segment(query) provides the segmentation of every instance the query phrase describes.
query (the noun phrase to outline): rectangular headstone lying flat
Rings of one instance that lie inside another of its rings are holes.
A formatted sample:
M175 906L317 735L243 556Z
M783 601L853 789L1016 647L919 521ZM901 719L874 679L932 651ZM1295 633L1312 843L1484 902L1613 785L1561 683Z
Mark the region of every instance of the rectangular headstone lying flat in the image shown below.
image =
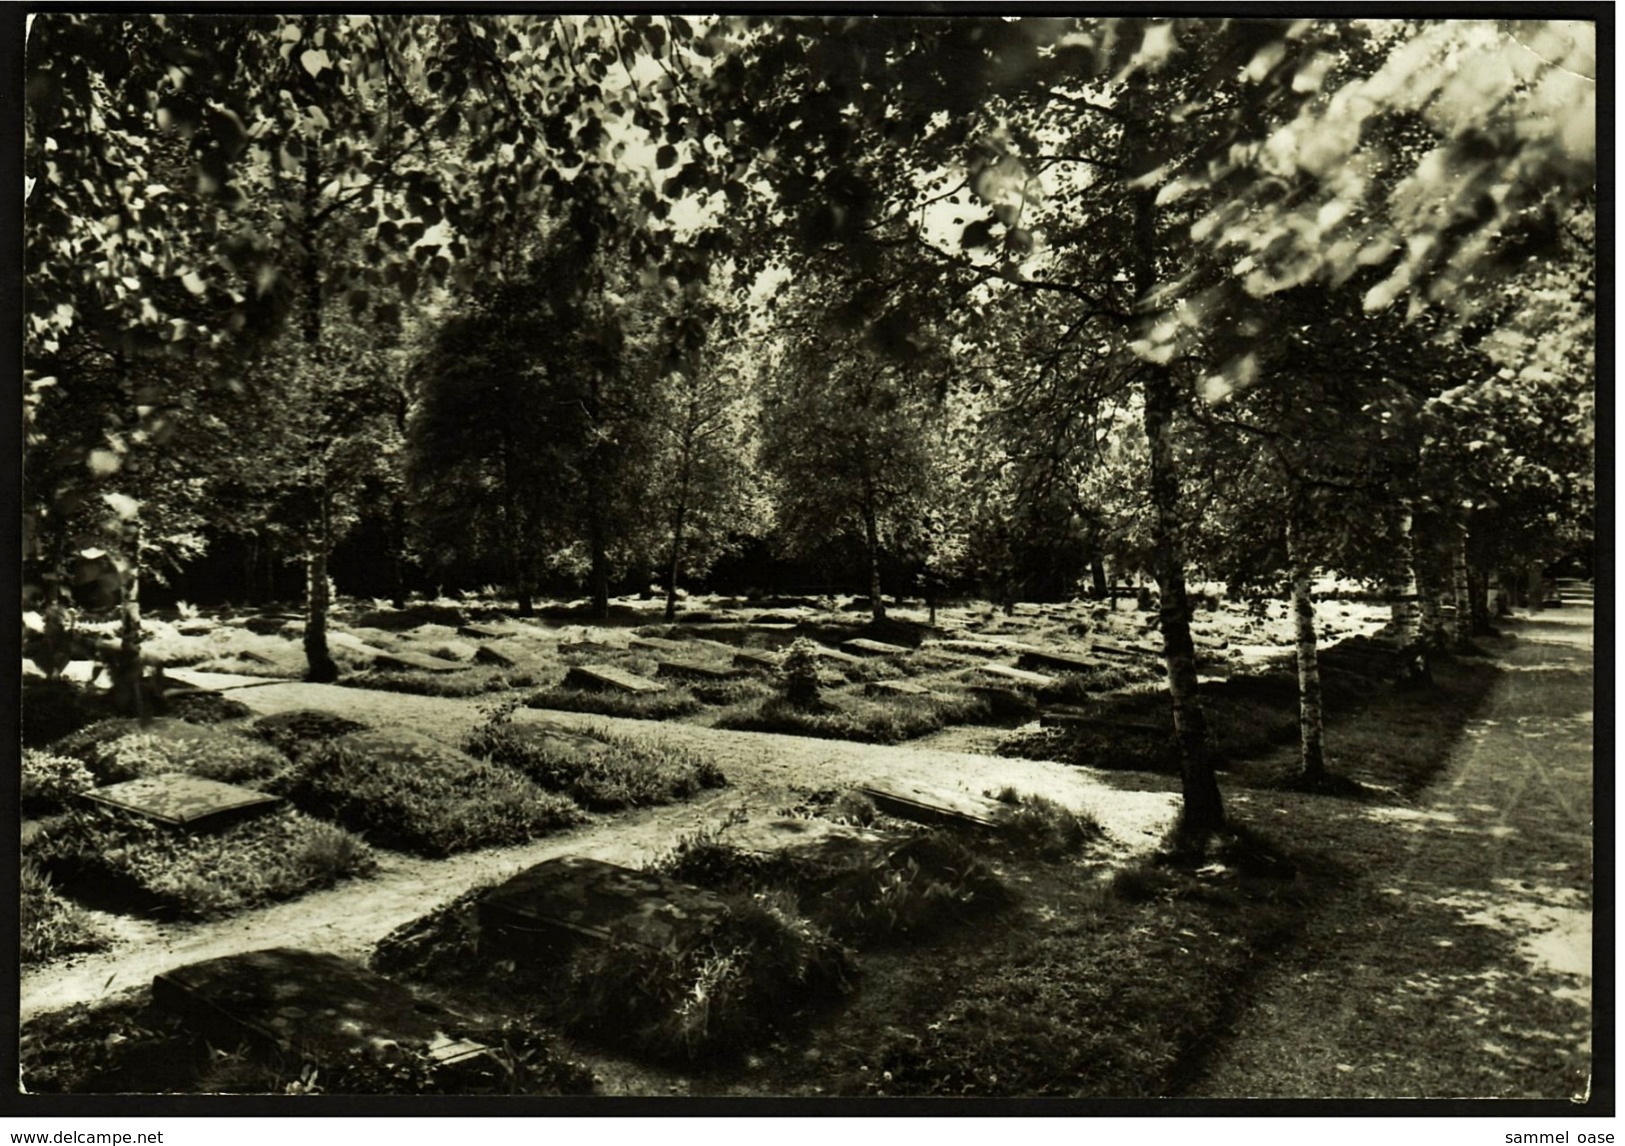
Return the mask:
M1017 663L1020 668L1034 671L1042 669L1066 673L1078 673L1089 672L1101 666L1099 661L1076 654L1048 651L1031 651L1020 654Z
M482 644L477 647L473 657L475 663L505 668L514 667L517 662L511 657L487 644Z
M415 669L423 671L443 672L459 670L465 666L457 662L408 651L380 652L374 658L373 664L376 668L392 670Z
M726 914L726 904L713 893L665 877L583 857L565 856L535 865L481 896L478 906L482 945L542 959L554 958L583 942L625 942L656 949L685 948L698 940Z
M597 664L593 665L579 665L570 669L563 682L565 686L595 690L610 690L638 694L664 691L666 686L611 665Z
M979 666L979 671L987 675L1030 687L1045 687L1057 683L1054 677L1015 668L998 663L992 662Z
M886 813L918 822L966 824L992 829L1000 822L1003 806L991 799L964 792L936 788L910 782L889 780L875 782L858 789Z
M817 647L816 654L820 659L832 661L843 664L860 664L863 658L840 650L821 645Z
M491 640L500 639L508 635L504 630L498 629L485 625L467 623L457 626L457 633L461 636L478 640Z
M1007 651L1003 644L994 641L965 638L928 641L924 644L926 649L942 649L947 651L970 654L999 655Z
M336 1063L353 1050L384 1050L393 1044L419 1051L439 1063L453 1062L487 1052L481 1044L448 1036L443 1029L458 1020L453 1013L419 1000L404 987L336 955L285 948L273 948L198 962L158 975L153 982L153 1000L200 1032L229 1044L246 1040L322 1063Z
M134 813L161 823L192 829L213 827L264 813L281 803L280 799L251 789L181 773L163 773L94 789L84 794L84 798L102 805Z
M694 679L716 681L736 679L745 673L742 668L726 664L712 664L689 661L663 661L658 664L656 675L660 677L669 677L677 679Z
M629 640L629 648L640 649L668 653L676 653L686 651L683 642L657 637L632 636Z
M733 663L740 668L761 669L771 671L776 671L780 665L781 657L777 654L764 651L747 649L738 651L734 654Z
M1099 714L1092 714L1090 710L1073 706L1061 706L1042 710L1039 719L1041 727L1062 727L1091 724Z
M1162 656L1161 650L1145 645L1138 644L1124 645L1102 641L1095 641L1091 647L1094 653L1124 658L1138 659L1148 656Z
M930 689L910 681L898 680L883 680L872 682L867 686L866 691L871 695L928 696L933 695Z
M907 647L866 638L855 638L842 643L841 649L859 657L896 656L907 654L913 650Z

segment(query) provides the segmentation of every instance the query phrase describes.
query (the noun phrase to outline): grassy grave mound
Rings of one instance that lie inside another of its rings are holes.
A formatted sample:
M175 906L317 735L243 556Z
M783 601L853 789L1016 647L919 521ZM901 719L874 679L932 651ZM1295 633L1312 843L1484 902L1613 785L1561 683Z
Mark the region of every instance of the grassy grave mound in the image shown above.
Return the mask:
M627 942L590 943L578 947L559 964L545 962L532 966L483 958L479 952L478 900L489 888L476 888L383 938L369 961L374 970L439 988L452 1000L476 1000L482 1010L504 1007L538 1008L540 1019L588 1039L664 1060L727 1059L776 1035L791 1033L854 988L858 971L848 950L822 929L797 914L788 900L772 895L725 894L726 913L699 943L686 948L658 948Z
M493 1053L441 1065L416 1048L396 1046L385 1057L358 1050L323 1065L246 1046L217 1046L187 1028L177 1016L152 1004L149 991L143 990L107 1004L74 1006L23 1023L19 1041L21 1081L31 1094L94 1093L448 1095L552 1095L592 1093L595 1081L587 1067L563 1054L552 1037L526 1017L495 1024L460 1023L447 1034L491 1046Z
M585 814L569 798L545 791L513 769L461 753L425 736L399 730L365 730L324 742L304 752L295 767L272 787L309 813L341 823L380 845L436 858L481 847L521 843L585 821Z
M727 786L726 777L711 760L691 750L669 744L642 741L600 729L591 730L586 737L563 738L544 729L514 724L499 713L472 732L464 747L471 754L521 771L544 790L566 794L587 809L605 811L673 803L693 797L702 791Z
M253 716L252 709L241 702L212 691L199 690L182 692L168 696L167 704L169 715L190 723L202 725L212 725Z
M1056 801L1040 795L1021 793L1008 786L990 795L1004 806L995 835L1012 851L1021 855L1047 860L1057 860L1076 855L1105 837L1105 831L1092 815L1075 812Z
M538 677L527 669L477 665L471 665L447 671L435 671L414 669L396 670L373 669L347 675L338 682L348 687L447 698L462 698L535 685Z
M741 849L728 841L726 827L681 838L673 850L651 865L659 873L723 893L781 896L809 920L841 941L864 946L905 938L918 938L1011 905L1013 894L987 860L949 832L923 832L852 807L852 819L900 829L896 844L801 852L787 850L765 853Z
M687 686L670 686L659 692L643 693L628 693L550 685L534 691L525 701L526 707L640 719L661 720L688 716L700 711L703 705Z
M52 753L75 757L83 762L102 785L168 772L183 772L209 779L232 783L265 779L286 766L286 759L274 749L245 733L165 717L142 721L120 717L95 723L53 744Z
M929 695L875 698L824 694L814 701L799 704L780 694L725 710L715 722L718 728L770 732L871 743L894 744L922 736L951 725L987 722L994 713L987 698L964 691Z
M125 910L146 911L168 918L207 919L290 898L374 871L377 861L365 843L347 831L286 808L212 832L191 833L106 808L74 810L36 840L34 847L40 863L66 890Z
M369 725L328 711L313 709L301 709L263 716L252 724L253 733L270 744L289 759L296 761L307 751L323 742L349 734L366 730Z
M34 857L24 856L20 871L19 949L22 964L43 962L73 953L103 950L111 944L82 909L63 898L54 887L48 875Z

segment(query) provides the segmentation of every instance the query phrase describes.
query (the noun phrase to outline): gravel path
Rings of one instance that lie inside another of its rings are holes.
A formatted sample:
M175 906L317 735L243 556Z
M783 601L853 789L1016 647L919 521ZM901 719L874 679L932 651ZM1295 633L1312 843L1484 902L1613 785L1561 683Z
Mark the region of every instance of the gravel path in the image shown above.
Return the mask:
M726 773L731 786L680 805L617 814L529 844L431 861L382 851L378 876L206 924L132 922L119 925L120 943L111 951L59 962L25 973L21 985L21 1019L80 1002L99 1000L150 982L153 975L195 961L273 945L302 947L360 958L381 936L476 885L498 881L530 865L559 855L576 854L635 866L666 851L680 836L742 807L754 815L770 815L795 801L795 790L843 787L884 777L979 793L1007 785L1092 813L1112 838L1119 861L1152 848L1174 820L1176 795L1116 790L1092 770L1051 763L907 746L892 747L521 708L515 722L549 722L566 728L601 727L641 739L668 741L708 753ZM172 677L225 691L260 714L319 707L380 725L410 728L453 744L483 719L480 699L453 700L298 682L268 682L233 675L171 670Z

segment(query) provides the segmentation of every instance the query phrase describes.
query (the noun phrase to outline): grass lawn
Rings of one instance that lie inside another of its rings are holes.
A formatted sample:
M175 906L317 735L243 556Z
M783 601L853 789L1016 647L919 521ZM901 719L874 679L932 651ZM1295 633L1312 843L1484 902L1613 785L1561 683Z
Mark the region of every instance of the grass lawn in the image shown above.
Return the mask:
M987 699L967 692L951 692L922 696L871 698L842 693L825 692L814 706L799 706L776 694L727 709L717 717L716 728L771 732L892 745L930 733L949 725L986 722L993 712Z

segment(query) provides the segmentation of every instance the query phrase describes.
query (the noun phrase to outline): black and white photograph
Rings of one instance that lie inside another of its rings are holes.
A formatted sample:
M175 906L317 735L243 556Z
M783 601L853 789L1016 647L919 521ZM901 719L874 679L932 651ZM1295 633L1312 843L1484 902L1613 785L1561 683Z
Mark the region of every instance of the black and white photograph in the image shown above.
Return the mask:
M12 12L22 191L14 329L20 330L19 1004L11 1117L104 1111L107 1097L189 1115L425 1112L1071 1113L1333 1100L1344 1115L1414 1098L1541 1113L1511 1130L1578 1133L1613 1112L1612 779L1604 795L1603 1002L1594 1008L1594 586L1611 584L1612 528L1597 537L1597 309L1611 314L1612 158L1598 177L1598 37L1613 43L1611 6L1552 4L1331 15L938 6L772 10L102 6Z

